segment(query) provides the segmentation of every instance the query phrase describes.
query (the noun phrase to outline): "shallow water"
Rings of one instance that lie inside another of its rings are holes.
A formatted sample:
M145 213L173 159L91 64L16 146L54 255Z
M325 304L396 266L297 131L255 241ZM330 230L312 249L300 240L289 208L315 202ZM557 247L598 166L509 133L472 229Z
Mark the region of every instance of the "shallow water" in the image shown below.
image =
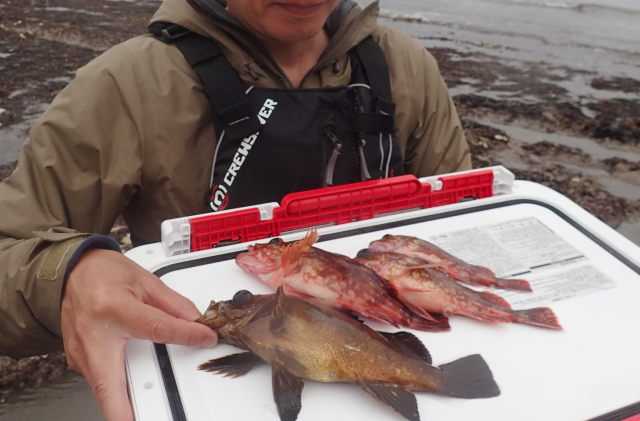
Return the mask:
M514 126L505 125L479 119L479 123L499 129L505 132L511 138L528 143L537 143L545 140L554 143L578 149L598 160L603 160L609 158L619 158L634 162L640 162L640 148L637 152L617 149L606 148L594 140L586 138L541 132Z
M56 421L104 421L101 409L93 397L92 390L82 376L70 371L64 374L59 378L45 384L38 388L29 388L9 395L4 402L0 403L0 421L33 421L37 420Z
M39 105L28 108L23 115L24 120L17 124L10 125L6 127L0 127L0 165L6 164L15 161L18 157L22 147L22 143L26 137L29 130L46 109L49 104L39 104Z
M381 0L381 13L392 25L400 27L422 41L425 46L442 46L475 51L526 62L544 61L552 64L596 72L602 75L640 77L640 2L635 0L565 1L519 0Z

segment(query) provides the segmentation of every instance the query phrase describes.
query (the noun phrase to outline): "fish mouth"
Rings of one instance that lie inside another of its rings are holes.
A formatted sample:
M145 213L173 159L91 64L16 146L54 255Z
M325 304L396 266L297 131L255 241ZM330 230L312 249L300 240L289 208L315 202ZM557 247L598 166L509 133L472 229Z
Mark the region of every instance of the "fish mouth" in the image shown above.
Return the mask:
M393 245L383 241L375 241L371 243L370 242L368 249L369 250L375 252L391 252L396 250L398 248Z
M267 278L281 266L281 261L277 260L270 263L265 262L259 258L255 257L248 253L242 253L237 256L236 261L237 265L244 271L258 278L263 280Z
M203 324L215 330L227 324L228 320L224 310L224 304L221 302L216 302L212 301L209 307L202 316L195 320L195 322Z

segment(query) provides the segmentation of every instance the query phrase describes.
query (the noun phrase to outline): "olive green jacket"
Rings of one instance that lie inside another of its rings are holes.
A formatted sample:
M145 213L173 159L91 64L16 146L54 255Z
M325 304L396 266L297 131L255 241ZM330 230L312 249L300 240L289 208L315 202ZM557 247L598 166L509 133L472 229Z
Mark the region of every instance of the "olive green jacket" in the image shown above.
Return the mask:
M80 244L93 234L108 234L117 216L123 213L134 236L146 242L159 242L162 220L207 212L207 197L216 142L209 106L198 79L177 48L144 35L117 45L79 70L73 81L62 91L30 131L14 173L0 185L0 354L17 358L62 349L60 322L60 303L67 266ZM339 20L328 47L302 85L305 89L349 84L350 77L349 49L371 34L385 52L389 64L398 136L407 172L421 176L471 169L469 150L455 108L433 57L421 45L399 30L377 25L377 3L363 10L357 6ZM185 0L165 0L152 20L176 23L217 40L228 60L248 84L270 88L291 87L275 65L229 21L223 8L220 17L199 15ZM259 75L255 81L249 70Z

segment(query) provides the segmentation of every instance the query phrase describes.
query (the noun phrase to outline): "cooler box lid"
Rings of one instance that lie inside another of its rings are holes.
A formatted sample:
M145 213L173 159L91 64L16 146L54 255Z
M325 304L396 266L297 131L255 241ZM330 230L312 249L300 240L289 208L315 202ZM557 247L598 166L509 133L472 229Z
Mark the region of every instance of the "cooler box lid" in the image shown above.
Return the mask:
M450 333L413 332L428 348L436 366L479 352L487 362L502 392L498 398L467 400L416 392L422 420L455 420L608 421L635 420L640 411L640 304L640 248L562 195L539 184L516 180L503 166L418 180L411 176L289 195L283 202L169 221L163 225L163 242L132 249L126 255L160 277L170 287L192 300L203 312L211 300L230 300L238 290L245 289L257 294L274 292L270 287L242 271L233 260L251 244L265 242L274 235L290 241L302 238L311 226L320 226L318 247L352 257L385 234L412 235L429 241L470 263L484 265L503 277L515 276L530 280L534 293L490 290L504 297L516 310L550 305L565 330L556 331L519 324L492 324L452 315ZM137 421L279 420L271 389L271 367L264 363L239 378L229 378L196 370L205 361L241 351L226 344L207 351L130 339L125 353L130 395ZM403 420L401 416L373 399L355 384L325 384L305 380L299 421L340 420ZM396 331L392 326L367 321L375 330Z

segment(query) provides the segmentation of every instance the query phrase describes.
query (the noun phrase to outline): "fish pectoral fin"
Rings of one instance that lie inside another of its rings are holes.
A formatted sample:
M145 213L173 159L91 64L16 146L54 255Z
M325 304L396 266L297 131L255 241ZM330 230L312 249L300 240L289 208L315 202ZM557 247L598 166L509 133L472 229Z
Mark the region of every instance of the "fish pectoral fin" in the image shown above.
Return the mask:
M425 309L419 306L414 304L407 300L403 301L406 307L407 307L414 313L418 315L427 320L438 322L438 320L431 314Z
M278 359L287 369L287 370L291 372L295 375L299 377L305 377L306 373L306 368L294 357L290 355L282 350L278 348L276 352Z
M359 378L358 383L363 389L381 403L392 408L406 419L412 421L420 421L416 398L414 394L398 385L376 382L372 382Z
M386 340L399 348L408 355L415 357L422 361L426 362L427 364L432 365L432 358L429 352L419 338L409 332L401 331L395 333L383 332L379 332Z
M226 377L237 377L245 374L262 361L258 356L250 352L245 352L230 355L209 361L197 367L198 369L216 374L222 374Z
M273 363L272 384L274 400L276 404L281 421L295 421L301 409L301 395L304 384L303 380L291 373L283 363Z

